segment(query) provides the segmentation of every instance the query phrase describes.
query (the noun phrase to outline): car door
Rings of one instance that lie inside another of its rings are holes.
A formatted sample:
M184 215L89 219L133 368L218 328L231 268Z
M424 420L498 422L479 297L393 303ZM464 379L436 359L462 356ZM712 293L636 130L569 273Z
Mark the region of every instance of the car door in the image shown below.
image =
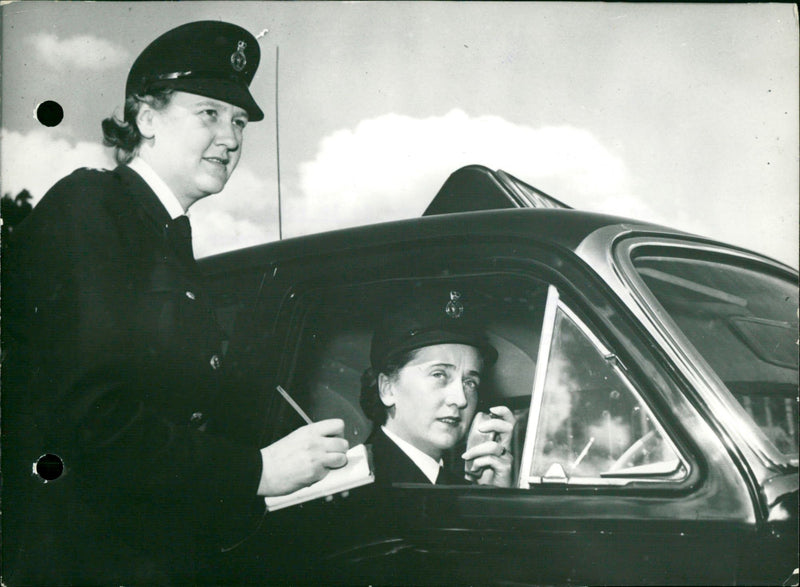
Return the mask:
M649 399L629 375L630 356L612 351L562 299L560 292L551 284L519 476L519 491L491 490L491 494L465 491L454 497L458 505L450 520L446 514L432 523L438 536L417 536L424 549L450 558L450 569L467 568L469 559L492 561L491 566L480 566L482 580L530 583L629 584L734 583L738 550L745 537L747 521L752 514L746 489L731 466L720 467L721 446L694 446L675 416L688 407L667 401L664 405ZM713 471L709 460L715 451L717 462ZM430 511L453 512L442 505ZM467 581L474 567L458 579Z
M367 364L370 329L393 306L396 290L433 283L469 296L471 307L483 314L501 357L492 379L493 402L508 404L519 417L514 447L518 479L514 488L405 485L381 491L367 485L329 503L319 501L277 512L265 519L269 531L248 547L273 554L270 568L289 577L317 575L333 581L409 583L721 583L734 582L740 547L752 533L756 516L748 489L724 443L687 397L686 382L676 378L671 364L630 313L586 265L566 251L511 238L470 235L335 249L316 245L273 249L257 311L249 321L249 366L269 407L264 443L277 439L303 423L273 390L278 383L290 391L312 418L340 417L346 420L346 435L351 443L364 442L370 426L358 408L358 377Z

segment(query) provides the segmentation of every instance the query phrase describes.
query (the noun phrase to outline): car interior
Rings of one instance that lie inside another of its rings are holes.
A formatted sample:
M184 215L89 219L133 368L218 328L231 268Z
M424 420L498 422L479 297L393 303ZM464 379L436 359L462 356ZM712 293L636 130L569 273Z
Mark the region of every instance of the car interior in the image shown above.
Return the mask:
M298 402L314 420L335 417L345 419L346 436L351 445L363 443L372 431L372 423L364 414L359 405L361 375L368 366L372 333L382 316L408 295L409 289L422 295L441 295L443 313L450 291L457 291L463 296L465 311L478 313L490 340L499 353L498 361L482 384L478 409L484 411L493 405L506 405L514 411L518 421L511 453L521 455L532 388L546 294L546 284L517 276L492 275L465 279L435 280L396 280L308 292L304 297L310 301L303 311L296 362L289 385Z

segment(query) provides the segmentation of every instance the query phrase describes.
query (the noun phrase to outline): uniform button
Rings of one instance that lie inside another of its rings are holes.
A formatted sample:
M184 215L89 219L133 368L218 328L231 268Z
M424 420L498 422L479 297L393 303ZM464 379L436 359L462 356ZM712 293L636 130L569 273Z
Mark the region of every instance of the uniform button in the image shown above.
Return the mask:
M221 365L221 361L218 355L214 354L210 359L210 363L211 367L215 370L219 369Z
M203 413L201 412L195 412L191 415L190 420L193 424L194 423L200 422L203 418Z
M196 296L195 295L192 291L186 291L185 293L186 297L190 299L191 300L195 300Z

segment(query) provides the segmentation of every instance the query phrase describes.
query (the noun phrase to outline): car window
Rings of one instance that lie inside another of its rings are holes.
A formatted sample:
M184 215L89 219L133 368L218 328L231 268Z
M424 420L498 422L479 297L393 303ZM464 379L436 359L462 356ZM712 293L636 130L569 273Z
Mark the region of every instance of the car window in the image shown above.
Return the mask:
M752 267L742 266L722 258L696 259L642 252L633 259L634 266L649 289L683 333L724 383L752 421L756 423L778 450L791 459L798 458L798 284Z
M488 337L499 353L498 361L481 385L478 409L484 411L493 405L507 405L524 422L529 407L547 285L537 280L515 276L495 274L491 275L431 280L394 280L310 290L298 297L299 307L296 333L297 347L291 371L285 378L285 385L313 420L335 417L345 419L346 436L351 445L365 442L372 429L372 424L363 413L359 404L361 374L369 365L370 342L373 331L384 315L396 308L397 300L407 296L409 290L427 290L433 284L461 292L468 311L477 313L486 327ZM524 429L522 425L522 432L514 440L517 455L521 454ZM287 427L298 425L290 411L286 411Z
M624 371L619 360L559 298L557 289L551 288L544 330L550 333L550 344L543 344L539 356L540 369L531 409L532 417L528 433L529 442L524 451L520 487L527 487L543 483L606 484L623 485L633 480L674 481L686 478L688 467Z
M411 289L425 290L433 284L467 293L468 310L478 314L500 356L489 377L482 382L478 410L486 411L492 405L507 405L518 418L510 452L515 456L514 473L516 487L530 487L562 472L570 482L621 486L633 480L676 481L688 475L688 466L612 356L558 297L554 287L541 280L517 274L492 274L423 279L400 279L311 289L292 297L298 302L293 316L295 349L291 365L280 381L314 420L334 417L346 420L346 437L351 445L366 442L373 427L359 405L361 375L368 366L371 334L382 317L396 307L397 300ZM279 402L279 434L287 433L300 424L292 411ZM537 373L537 364L546 365Z

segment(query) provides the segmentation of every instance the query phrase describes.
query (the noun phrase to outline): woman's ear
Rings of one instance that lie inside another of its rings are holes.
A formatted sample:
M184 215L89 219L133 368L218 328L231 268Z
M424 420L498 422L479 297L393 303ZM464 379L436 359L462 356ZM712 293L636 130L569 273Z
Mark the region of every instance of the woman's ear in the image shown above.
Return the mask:
M378 390L380 399L384 406L391 407L395 405L394 388L392 379L383 373L378 374Z
M155 137L154 120L156 112L151 105L141 101L139 110L136 116L136 123L140 133L144 139L151 139Z

